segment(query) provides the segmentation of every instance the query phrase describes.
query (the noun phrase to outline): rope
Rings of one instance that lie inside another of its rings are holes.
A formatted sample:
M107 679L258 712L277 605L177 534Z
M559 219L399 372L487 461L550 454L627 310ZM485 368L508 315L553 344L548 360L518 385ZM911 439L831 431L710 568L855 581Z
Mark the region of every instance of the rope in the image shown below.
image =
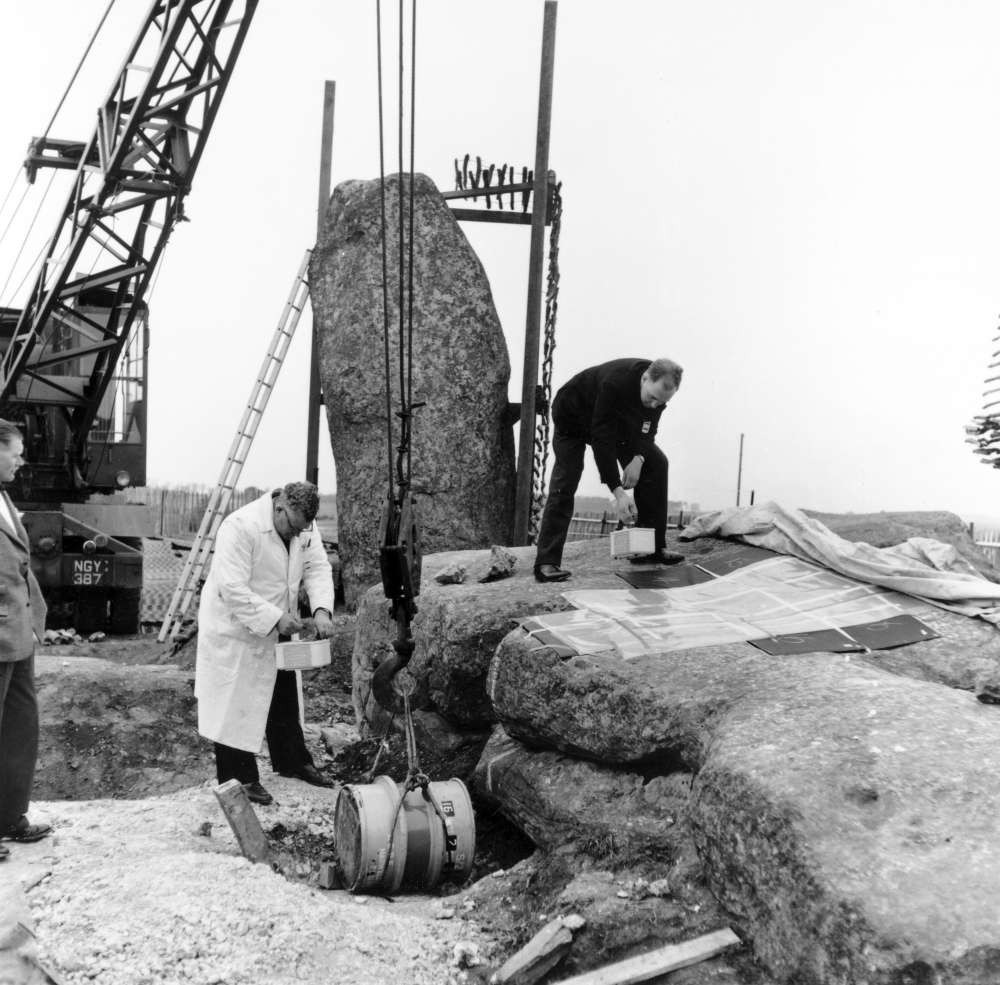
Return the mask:
M395 719L395 712L390 717L384 733L381 739L371 768L365 776L365 783L371 784L376 774L376 771L383 754L389 750L389 735L393 727Z
M550 435L550 415L553 355L556 346L555 335L560 275L558 261L562 209L561 182L551 184L551 222L549 240L548 276L545 303L545 316L542 371L542 398L544 402L543 412L537 416L532 473L532 498L529 519L529 542L536 543L540 526L545 494L546 458Z

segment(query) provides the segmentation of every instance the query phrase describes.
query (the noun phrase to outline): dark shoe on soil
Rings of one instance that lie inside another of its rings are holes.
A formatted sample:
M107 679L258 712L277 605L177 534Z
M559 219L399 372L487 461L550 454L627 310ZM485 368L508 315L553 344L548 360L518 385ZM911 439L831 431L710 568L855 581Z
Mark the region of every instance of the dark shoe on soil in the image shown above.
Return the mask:
M322 787L332 787L333 783L328 779L313 765L305 765L293 772L281 772L279 775L300 779L309 784Z
M534 566L534 574L536 581L544 583L549 582L561 582L571 578L571 572L560 568L559 566L551 564L542 564Z
M31 824L26 816L22 816L18 821L0 833L0 840L7 840L25 843L36 842L50 834L52 830L51 825L45 824Z
M10 850L4 846L0 845L0 861L6 860L10 854Z
M244 783L243 787L250 801L262 805L270 805L273 801L273 796L258 782Z
M652 554L637 556L629 559L631 564L654 564L671 565L680 563L686 560L685 555L664 549Z

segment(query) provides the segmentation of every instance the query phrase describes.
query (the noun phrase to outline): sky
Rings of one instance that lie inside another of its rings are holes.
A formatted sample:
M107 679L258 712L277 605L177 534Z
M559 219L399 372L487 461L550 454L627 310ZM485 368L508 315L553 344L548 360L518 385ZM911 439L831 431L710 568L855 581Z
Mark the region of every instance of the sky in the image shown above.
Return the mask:
M979 411L1000 313L1000 63L995 52L1000 10L992 0L845 0L837 5L799 1L559 0L549 165L563 184L559 311L553 378L557 386L588 365L623 356L673 358L686 368L683 386L661 420L659 442L671 461L671 497L713 508L735 505L742 434L741 499L838 512L947 509L969 519L1000 516L1000 475L973 456L963 428ZM149 476L159 484L214 484L301 259L315 240L323 80L337 82L332 182L378 177L375 0L266 0L260 4L193 185L150 297ZM421 0L417 7L416 166L444 190L453 186L453 159L468 152L490 162L533 165L543 0ZM15 182L29 140L44 130L106 6L106 0L1 1L0 197ZM242 475L242 484L270 486L304 475L309 320L304 317ZM511 355L511 400L520 396L529 248L528 227L462 226L485 266ZM118 0L52 128L52 137L84 139L147 6L139 0ZM394 161L396 3L383 3L387 144ZM25 232L14 223L0 246L0 284L8 277ZM320 489L335 490L335 469L324 425L320 462ZM16 217L21 226L39 204L40 180ZM49 197L61 208L70 178L58 174ZM591 463L579 492L602 494ZM34 236L51 235L44 202ZM10 204L0 212L0 233L10 220Z

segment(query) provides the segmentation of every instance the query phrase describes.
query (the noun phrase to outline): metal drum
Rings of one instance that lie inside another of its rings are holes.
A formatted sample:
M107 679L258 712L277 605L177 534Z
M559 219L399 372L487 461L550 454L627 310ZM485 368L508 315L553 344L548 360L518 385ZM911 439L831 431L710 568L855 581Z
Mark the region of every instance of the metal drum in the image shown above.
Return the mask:
M471 872L475 851L475 819L470 797L463 781L454 778L428 784L429 798L418 788L407 793L396 817L402 788L385 776L378 776L372 784L345 785L338 796L335 812L336 851L344 886L354 892L396 893L402 885L429 890L444 881L462 883ZM392 848L389 852L390 831L392 835Z

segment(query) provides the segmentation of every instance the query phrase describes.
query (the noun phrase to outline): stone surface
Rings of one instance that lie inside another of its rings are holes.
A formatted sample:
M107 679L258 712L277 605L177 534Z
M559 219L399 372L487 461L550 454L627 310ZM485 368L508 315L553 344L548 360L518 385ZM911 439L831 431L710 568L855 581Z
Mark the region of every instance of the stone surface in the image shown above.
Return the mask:
M427 705L446 720L486 724L497 714L510 733L541 752L520 751L494 764L495 791L510 816L531 816L567 838L593 776L599 799L607 769L579 759L601 760L655 785L684 770L698 775L689 809L700 858L680 846L675 870L680 877L697 880L704 865L712 886L777 979L805 983L984 983L999 980L1000 936L992 887L1000 873L997 812L1000 768L992 751L1000 734L1000 710L976 702L971 691L1000 668L998 633L992 626L899 595L896 600L941 633L942 638L871 655L769 657L743 643L622 662L602 656L561 660L545 649L527 650L519 630L503 639L488 678L485 673L498 637L519 616L567 608L563 588L623 588L605 541L569 544L565 560L575 577L565 585L537 585L530 576L532 550L516 549L518 572L494 584L426 585L413 631L418 646L411 666ZM354 664L356 707L366 709L367 678L394 634L384 603L373 590L359 611ZM577 824L595 830L577 841L599 844L619 815L584 811ZM480 552L425 557L425 573L483 559ZM696 540L681 547L694 560L734 550L725 541ZM932 533L919 514L883 542ZM860 539L879 540L852 519L848 525Z
M763 655L744 645L709 647L624 661L607 655L551 661L517 630L501 644L490 675L494 705L507 730L520 738L604 761L678 763L698 774L689 811L701 859L712 888L753 940L757 956L778 978L829 983L920 981L985 982L1000 979L1000 933L995 888L1000 876L1000 715L968 693L884 673L841 656L817 654L781 658Z
M408 667L418 687L413 703L425 705L461 729L489 729L494 721L485 686L489 662L497 645L519 616L569 608L558 586L538 584L532 576L533 547L509 549L517 562L511 577L484 584L470 578L459 584L438 584L436 574L461 564L469 572L489 570L491 550L447 552L424 557L422 591L417 600L418 612L411 627L416 649ZM398 633L390 618L388 603L379 586L369 590L359 604L353 661L353 697L359 721L373 721L381 717L371 695L370 678L378 663L392 653L391 642ZM573 582L574 587L596 587L608 578L607 566L596 559L608 555L607 541L567 544L566 558L581 560L579 575Z
M611 559L606 538L568 543L564 563L574 574L568 582L545 586L534 581L532 574L534 548L510 549L517 562L513 576L494 583L477 584L471 573L488 569L490 551L445 552L424 557L424 580L412 631L417 649L409 667L418 685L418 700L461 728L488 729L495 720L486 691L486 674L495 648L517 619L543 612L569 609L562 590L628 587L614 572L630 570L628 563ZM939 632L942 638L895 650L877 651L866 658L872 665L891 672L971 691L1000 683L1000 635L991 625L897 593L890 593L895 602ZM370 678L375 666L390 653L396 630L388 615L388 604L380 588L373 588L360 603L353 656L353 698L359 723L379 716L370 694ZM678 544L670 530L667 544L693 560L723 557L736 548L729 542L706 538ZM471 575L460 584L437 584L436 573L450 571L464 566ZM922 514L905 514L912 519L909 528L896 530L902 541L928 526L921 523ZM988 562L974 546L972 560L988 566ZM954 530L956 547L961 549L963 531ZM858 526L858 533L871 534L870 528Z
M416 174L414 204L412 400L425 403L413 418L412 479L424 552L470 548L510 542L515 485L513 427L505 421L510 364L506 344L483 267L431 180ZM352 608L365 588L379 581L377 536L388 484L385 365L379 181L347 181L336 187L310 267L310 294L315 323L322 383L337 473L339 542L346 602ZM394 450L399 448L399 377L398 212L400 177L386 179L388 278Z
M36 657L36 680L41 719L41 739L33 796L42 799L88 799L100 797L135 797L176 790L201 782L213 773L210 745L198 735L192 673L168 666L124 665L90 657L59 657L43 653Z
M550 850L575 842L581 852L598 858L613 855L633 857L653 852L663 863L668 863L679 841L674 828L688 801L688 789L662 776L647 783L640 774L613 769L551 751L529 750L498 727L485 747L475 773L475 790L485 799L499 802L502 811L540 847Z

